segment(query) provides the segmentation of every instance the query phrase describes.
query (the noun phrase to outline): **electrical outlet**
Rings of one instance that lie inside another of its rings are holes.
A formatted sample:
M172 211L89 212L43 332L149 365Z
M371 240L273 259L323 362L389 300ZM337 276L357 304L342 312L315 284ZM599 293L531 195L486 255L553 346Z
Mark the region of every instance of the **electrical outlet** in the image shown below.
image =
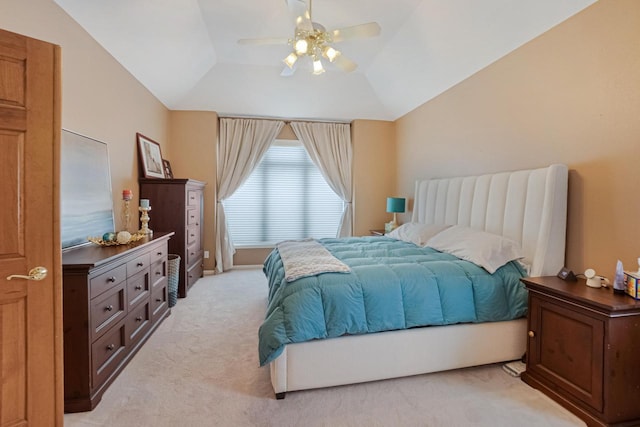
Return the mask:
M205 249L204 254L204 258L207 259L209 258L209 251L206 251Z

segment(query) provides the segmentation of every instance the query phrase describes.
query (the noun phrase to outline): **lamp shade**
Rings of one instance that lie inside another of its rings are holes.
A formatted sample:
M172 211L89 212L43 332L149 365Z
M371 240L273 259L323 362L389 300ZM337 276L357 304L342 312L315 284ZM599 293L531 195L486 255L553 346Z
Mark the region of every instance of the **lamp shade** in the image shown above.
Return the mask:
M405 198L400 198L390 197L388 198L387 199L387 207L386 211L390 213L401 213L405 212Z

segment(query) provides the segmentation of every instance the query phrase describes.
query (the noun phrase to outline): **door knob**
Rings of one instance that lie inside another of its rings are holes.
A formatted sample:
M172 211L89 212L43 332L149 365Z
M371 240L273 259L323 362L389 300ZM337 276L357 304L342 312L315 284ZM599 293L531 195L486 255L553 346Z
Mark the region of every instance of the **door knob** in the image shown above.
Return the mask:
M18 279L25 279L29 280L38 281L42 280L46 277L48 272L46 268L39 266L30 270L28 276L22 275L13 275L7 276L7 280Z

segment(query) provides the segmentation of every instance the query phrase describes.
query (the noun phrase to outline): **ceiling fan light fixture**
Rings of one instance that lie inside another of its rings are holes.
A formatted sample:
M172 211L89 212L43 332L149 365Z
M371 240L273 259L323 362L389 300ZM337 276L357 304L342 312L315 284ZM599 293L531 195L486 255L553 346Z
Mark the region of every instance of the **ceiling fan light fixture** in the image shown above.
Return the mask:
M295 52L297 55L302 55L307 54L309 48L309 44L306 39L297 39L295 42L294 46Z
M319 58L314 58L313 61L313 74L315 75L319 75L325 72L325 70Z
M290 69L292 69L298 58L298 57L295 52L291 52L283 61Z
M337 50L330 46L325 46L323 49L323 56L329 60L331 62L333 62L341 53Z

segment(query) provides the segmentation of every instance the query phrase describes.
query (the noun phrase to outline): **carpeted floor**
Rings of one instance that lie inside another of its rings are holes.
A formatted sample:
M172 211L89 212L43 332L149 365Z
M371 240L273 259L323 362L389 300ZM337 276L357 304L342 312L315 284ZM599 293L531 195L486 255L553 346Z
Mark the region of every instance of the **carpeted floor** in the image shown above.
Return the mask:
M275 400L270 384L268 368L259 368L257 354L257 330L262 320L266 305L266 280L259 269L233 271L200 279L185 299L179 299L171 314L133 359L104 395L101 403L91 412L64 415L65 425L69 427L112 426L118 427L139 426L178 426L182 427L213 426L420 426L553 427L586 426L581 421L539 392L505 373L500 364L363 384L289 393L284 401Z

